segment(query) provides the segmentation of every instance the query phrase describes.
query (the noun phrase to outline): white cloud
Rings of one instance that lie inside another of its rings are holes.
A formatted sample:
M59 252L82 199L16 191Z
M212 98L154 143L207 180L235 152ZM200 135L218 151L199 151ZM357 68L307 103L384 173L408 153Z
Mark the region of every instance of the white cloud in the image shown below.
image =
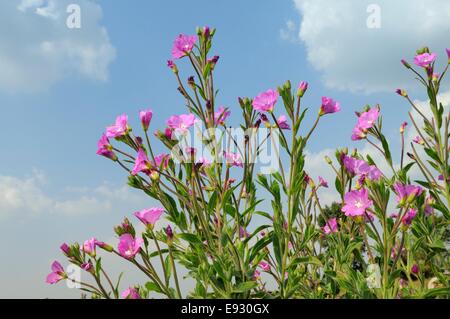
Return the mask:
M142 194L138 191L133 191L126 185L119 186L106 183L96 187L70 188L66 188L61 194L51 195L46 191L47 178L43 172L35 171L31 176L23 178L0 175L0 219L9 218L15 215L29 217L38 216L44 214L57 214L65 216L87 215L98 214L106 214L122 210L124 215L131 214L130 209L141 209L144 205L148 204L148 197Z
M380 0L376 1L368 0L293 0L301 16L300 30L298 36L305 46L308 60L317 70L321 71L324 83L331 88L368 93L380 91L393 91L398 87L409 87L413 81L410 73L400 64L400 59L405 58L411 62L416 49L426 45L439 54L441 61L446 63L447 59L444 48L450 46L450 2L445 0L400 0L396 1ZM380 28L367 28L367 21L371 13L367 13L368 6L374 3L380 7Z
M0 29L4 30L0 34L0 91L13 93L34 92L47 89L60 80L73 74L79 74L90 79L104 81L108 79L108 67L115 58L115 49L110 42L106 29L100 23L102 12L101 7L92 0L81 0L77 1L81 9L81 29L71 29L66 26L66 19L70 14L65 11L71 0L20 0L0 2Z
M284 28L280 29L280 36L283 40L287 40L293 42L298 42L298 37L296 33L297 29L297 27L294 21L290 20L287 20Z

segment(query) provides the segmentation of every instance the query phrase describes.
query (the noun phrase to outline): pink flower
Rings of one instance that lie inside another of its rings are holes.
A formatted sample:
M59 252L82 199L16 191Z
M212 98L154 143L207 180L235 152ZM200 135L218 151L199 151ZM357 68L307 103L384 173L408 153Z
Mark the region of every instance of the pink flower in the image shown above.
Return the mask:
M118 250L121 256L122 256L127 259L131 259L135 257L135 256L140 250L140 248L143 243L144 242L142 238L136 237L138 238L133 238L132 234L124 233L126 234L122 234L119 238Z
M189 54L192 50L197 40L197 36L193 35L184 35L180 34L174 41L172 51L172 57L175 59L179 59Z
M323 232L327 235L333 233L337 233L338 231L338 226L336 218L332 218L328 220L325 225L321 228Z
M355 126L352 131L351 139L354 141L360 140L365 138L366 136L366 134L359 126Z
M327 181L322 177L320 176L318 177L319 181L319 185L323 187L328 188L328 185Z
M214 124L217 125L224 125L226 119L230 116L231 112L227 110L222 106L220 107L219 107L218 111L214 113Z
M224 151L223 154L226 160L227 165L232 166L243 167L243 164L240 155L236 153L229 153Z
M414 63L418 66L423 67L428 67L434 62L436 58L436 54L434 53L424 53L422 54L416 55L414 59Z
M322 106L321 104L319 115L329 114L338 112L339 110L340 112L340 104L337 102L336 102L331 98L323 96L322 99Z
M117 158L116 154L112 151L113 148L109 141L109 140L105 134L102 134L102 135L99 141L98 142L98 148L96 154L107 157L114 161L118 159Z
M412 208L411 207L403 217L402 220L403 225L407 226L411 224L413 219L414 219L417 213L418 212L414 209Z
M201 157L197 160L197 164L201 164L203 166L207 166L211 164L211 162L208 158L201 156L203 157Z
M158 168L161 167L161 163L163 169L167 169L169 163L170 157L170 155L168 154L162 153L154 157L155 164Z
M361 182L363 182L365 177L367 177L371 180L375 181L379 180L383 173L374 165L370 165L363 160L357 159L350 156L343 156L343 162L344 166L349 173L353 176L360 175L362 178Z
M93 269L93 265L90 261L85 263L84 263L80 265L80 268L88 272L89 272Z
M408 185L404 185L398 182L394 184L394 189L396 194L397 194L396 198L397 202L401 205L405 204L407 201L410 202L414 200L417 196L421 195L422 191L423 191L421 187L420 186Z
M371 165L369 168L368 176L370 180L374 181L378 181L381 177L382 176L382 172L374 165Z
M141 297L137 289L133 287L129 287L129 288L123 291L122 294L122 298L125 299L141 299Z
M272 112L275 105L277 101L279 95L277 91L272 89L270 89L266 91L261 93L254 98L252 103L253 107L256 111L265 112Z
M307 90L308 88L308 82L302 81L299 85L297 91L297 95L298 97L302 97Z
M366 112L361 113L358 119L357 126L361 129L366 130L372 128L373 126L376 122L378 118L379 114L379 110L377 107L373 107L375 108L372 108Z
M117 117L114 125L108 126L106 129L106 136L109 138L115 138L120 137L127 134L129 130L128 123L128 116L124 114Z
M424 145L424 141L420 136L416 136L413 140L413 142L420 145Z
M246 230L245 228L241 226L239 229L239 238L245 238L249 236L250 235Z
M132 175L136 175L140 172L148 173L151 166L150 162L144 150L143 149L139 149L135 160L135 164L131 172Z
M260 278L261 274L256 268L253 274L253 280L256 280Z
M450 60L450 49L448 48L446 48L446 52L449 60Z
M139 117L144 131L147 131L152 118L153 113L151 109L147 109L149 110L141 110L139 113Z
M354 176L368 173L370 170L370 166L364 160L360 160L350 156L345 156L343 160L343 163L346 169L350 174Z
M267 262L263 261L261 261L258 265L263 271L268 272L269 272L271 268L269 264Z
M290 130L290 127L288 123L287 119L285 115L281 115L277 120L277 123L280 129L285 130Z
M342 207L342 211L346 214L345 215L350 217L366 215L365 214L366 209L372 205L373 203L369 198L368 190L364 188L359 189L361 190L357 190L351 191L346 193L344 197L344 204L346 204Z
M160 216L164 213L164 209L159 207L152 207L154 208L144 209L142 210L134 213L134 214L140 221L146 225L151 225L153 226L160 218Z
M46 283L50 284L54 284L67 277L62 266L58 261L54 261L51 266L51 267L52 272L46 276Z
M194 114L184 114L180 115L174 115L169 118L166 122L169 128L180 134L186 134L189 128L195 124L197 120L196 119Z
M86 240L80 248L80 249L86 253L91 256L95 256L96 254L96 247L100 242L95 238L91 238L87 240Z

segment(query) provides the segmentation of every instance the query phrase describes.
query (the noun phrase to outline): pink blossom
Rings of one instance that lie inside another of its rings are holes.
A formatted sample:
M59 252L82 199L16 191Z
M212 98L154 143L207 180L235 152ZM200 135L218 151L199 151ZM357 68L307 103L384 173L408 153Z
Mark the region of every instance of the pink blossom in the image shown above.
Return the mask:
M323 187L328 188L328 185L327 181L322 177L320 176L318 177L319 181L319 185Z
M136 254L140 251L140 248L143 243L143 239L138 237L134 238L131 234L125 233L126 234L122 234L119 238L118 250L121 256L125 258L130 259L134 258Z
M253 107L256 111L265 112L272 112L275 105L277 101L279 94L276 90L270 89L266 91L261 93L254 98L252 103Z
M133 287L129 287L129 288L123 291L122 294L122 298L125 299L141 299L141 297L137 289Z
M332 218L328 220L325 225L321 228L323 232L327 235L333 233L337 233L338 231L338 224L336 218Z
M239 238L245 238L249 236L250 235L246 230L245 228L241 226L239 229Z
M150 162L144 150L143 149L139 149L135 160L135 164L131 172L132 175L136 175L140 172L148 173L151 166Z
M414 200L417 196L421 195L422 191L423 191L421 187L420 186L408 185L404 185L398 182L394 184L394 189L396 194L397 194L396 198L397 202L401 205L405 203L406 201L410 202Z
M128 116L124 114L117 117L114 125L108 126L106 129L106 136L109 138L115 138L123 136L127 134L129 130L128 123Z
M223 154L225 158L227 165L232 166L243 167L243 164L240 155L236 153L233 153L224 151Z
M162 153L155 156L154 160L155 166L159 167L157 168L161 167L161 163L163 169L167 169L169 163L170 157L170 155L168 154Z
M436 58L436 54L434 53L425 53L427 52L420 54L415 56L414 61L414 62L417 66L424 67L428 67L434 62Z
M255 270L252 277L254 281L255 280L256 280L260 278L261 277L261 273L256 269Z
M90 261L85 263L84 263L80 265L80 268L88 272L89 272L93 269L93 265Z
M358 126L356 125L353 129L352 131L351 140L355 141L363 139L366 137L366 133Z
M366 161L358 159L350 156L345 156L343 160L343 163L346 169L350 174L354 176L362 174L366 174L370 171L370 167Z
M180 134L186 134L189 128L193 126L196 123L197 119L196 119L194 114L183 114L181 115L174 115L169 118L166 122L169 128Z
M152 118L153 113L154 112L150 109L146 110L141 110L139 113L139 117L144 131L147 131Z
M403 225L407 226L411 224L413 219L414 219L417 213L417 210L410 208L404 216L403 215L402 221Z
M374 165L371 165L369 168L368 176L370 180L374 181L378 181L381 177L382 176L382 172Z
M96 154L107 157L114 161L118 159L117 158L116 154L112 151L113 148L109 141L109 140L105 134L102 134L102 135L99 141L98 142L98 148Z
M290 127L288 123L287 119L285 115L281 115L277 120L277 123L280 129L285 130L290 130Z
M372 108L366 112L361 113L358 119L357 126L362 129L365 130L372 128L373 126L376 122L378 118L379 114L379 110L377 107L373 107L375 108Z
M424 145L424 141L420 136L416 136L413 140L413 142L420 145Z
M446 52L449 60L450 62L450 49L448 48L446 48Z
M96 254L96 246L98 246L99 242L96 238L91 238L87 240L86 240L80 248L83 251L91 256L95 256Z
M262 270L266 272L270 272L271 267L270 266L267 262L263 261L261 261L258 265Z
M335 113L339 111L340 111L340 104L337 102L336 102L331 98L323 96L322 99L322 105L321 105L319 114L321 115Z
M175 59L179 59L189 54L192 50L194 46L197 41L197 36L193 35L184 35L180 34L174 41L172 51L172 57Z
M167 61L167 65L170 69L174 69L175 65L173 61L174 60L169 60Z
M357 190L351 191L346 193L344 197L344 205L342 209L346 216L354 217L355 216L360 216L365 215L366 209L370 207L373 203L369 198L368 190L364 188L359 189L361 190Z
M46 283L50 284L54 284L67 277L62 266L58 261L54 261L51 266L51 267L52 272L46 276Z
M163 213L164 213L164 209L159 207L152 207L154 208L145 209L135 212L134 214L140 221L146 225L151 225L153 226L160 218Z
M223 125L225 124L225 120L230 116L231 112L227 110L222 106L220 107L219 107L218 111L214 113L214 124L217 125Z
M207 166L211 164L211 162L208 158L201 156L203 157L201 157L197 160L197 164L201 164L203 166Z

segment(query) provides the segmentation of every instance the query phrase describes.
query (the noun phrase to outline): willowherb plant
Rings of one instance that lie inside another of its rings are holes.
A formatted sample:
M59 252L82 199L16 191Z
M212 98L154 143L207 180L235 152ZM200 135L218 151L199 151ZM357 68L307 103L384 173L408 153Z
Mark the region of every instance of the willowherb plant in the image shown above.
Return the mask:
M140 190L160 203L159 207L146 208L133 214L146 228L139 233L127 218L114 228L119 240L117 248L93 238L81 244L62 245L61 249L70 263L78 266L92 276L92 280L76 283L95 298L145 298L151 296L173 298L422 298L449 296L449 257L448 252L450 201L449 132L450 114L446 114L438 96L440 85L450 63L450 53L447 48L449 62L440 76L434 72L435 54L424 48L418 51L413 61L419 70L402 60L403 65L413 72L426 89L429 99L429 110L419 108L404 90L396 90L418 113L408 113L418 136L412 141L405 141L406 122L399 126L402 144L400 165L395 165L388 142L383 133L379 106L367 106L358 114L351 139L368 141L386 162L390 171L383 172L370 156L346 149L338 149L334 160L326 156L324 164L336 173L334 185L341 200L329 206L321 205L317 190L330 187L323 177L314 182L305 171L305 148L316 127L325 116L340 111L340 105L331 98L323 97L314 124L302 134L302 125L307 109L300 106L308 87L308 82L302 82L293 90L289 81L275 90L270 88L253 99L238 98L242 118L240 138L225 124L231 110L218 105L213 76L219 56L209 57L215 30L205 27L197 29L197 35L179 35L173 43L172 58L190 63L196 75L183 82L175 61L168 61L188 110L187 114L170 116L165 129L155 131L155 137L168 149L167 153L155 154L148 133L153 114L151 110L139 111L144 138L137 136L130 126L126 115L120 115L99 140L97 153L110 159L127 172L130 186ZM106 272L96 251L98 247L127 261L148 277L148 281L119 292L120 277L115 283ZM268 146L276 155L272 169L264 174L257 174L259 156ZM46 281L52 284L64 279L75 281L56 260ZM188 277L195 281L195 289L183 294L182 282ZM205 127L198 134L197 147L192 147L190 132L200 126ZM416 166L423 177L412 181L410 171ZM275 106L280 99L286 114L277 116ZM406 143L410 143L411 152L405 157ZM156 227L162 217L167 227Z

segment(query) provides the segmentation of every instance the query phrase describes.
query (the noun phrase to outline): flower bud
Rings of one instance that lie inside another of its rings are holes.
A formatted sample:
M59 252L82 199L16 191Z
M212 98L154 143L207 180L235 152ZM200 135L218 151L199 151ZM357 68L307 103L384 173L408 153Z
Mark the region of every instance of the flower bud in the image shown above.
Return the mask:
M187 82L189 86L193 89L197 88L195 87L195 83L194 76L189 76Z
M299 85L297 91L297 96L299 97L303 97L304 93L307 91L308 87L308 82L302 81Z
M174 235L172 229L170 225L169 225L165 228L165 232L167 237L168 244L171 244L173 240Z
M401 96L406 97L408 96L406 91L402 89L398 89L397 88L396 93Z
M406 60L402 59L401 62L407 69L411 69L411 66Z
M329 156L325 156L325 160L330 166L332 163L332 161Z
M413 266L411 268L411 273L416 275L418 274L420 270L418 265L417 264L413 264Z
M178 74L178 69L176 65L172 60L168 60L167 62L167 66L174 72L172 73Z

